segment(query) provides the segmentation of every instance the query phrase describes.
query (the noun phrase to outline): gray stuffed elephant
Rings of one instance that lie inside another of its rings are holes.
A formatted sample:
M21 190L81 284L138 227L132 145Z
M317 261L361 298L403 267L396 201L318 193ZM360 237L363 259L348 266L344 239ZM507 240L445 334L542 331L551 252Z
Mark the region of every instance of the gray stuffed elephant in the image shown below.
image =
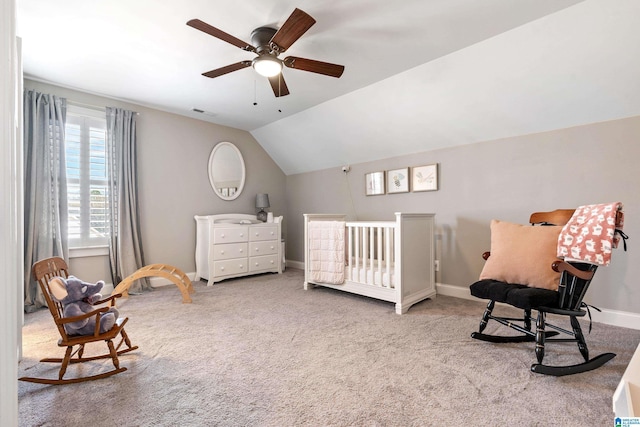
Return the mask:
M63 316L68 317L78 316L92 311L96 309L92 304L102 299L100 292L104 285L104 281L99 281L94 284L84 282L73 276L69 276L68 278L56 277L50 281L49 286L53 299L61 303L64 307ZM64 325L67 334L72 335L92 335L95 331L96 317L94 316L75 322L71 322ZM114 307L110 307L107 312L101 313L100 318L100 333L104 333L113 327L119 315L118 310Z

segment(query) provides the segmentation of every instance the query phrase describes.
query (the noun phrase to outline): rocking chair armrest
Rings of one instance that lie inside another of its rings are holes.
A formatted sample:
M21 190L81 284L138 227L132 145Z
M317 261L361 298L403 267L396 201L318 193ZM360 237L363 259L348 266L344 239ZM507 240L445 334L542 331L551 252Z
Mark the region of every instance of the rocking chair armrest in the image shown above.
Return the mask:
M491 255L490 251L489 251L482 253L482 257L486 262L490 256Z
M584 280L591 280L595 273L594 271L583 271L564 261L559 260L552 263L552 269L557 272L561 273L565 271L574 276Z
M89 318L95 316L99 319L100 317L99 315L108 311L110 307L101 307L84 314L76 316L68 317L64 317L57 319L57 323L63 325L67 323L75 322Z
M93 305L99 305L107 302L111 302L110 305L110 306L114 306L115 304L115 299L122 297L122 293L118 293L102 299L93 303Z

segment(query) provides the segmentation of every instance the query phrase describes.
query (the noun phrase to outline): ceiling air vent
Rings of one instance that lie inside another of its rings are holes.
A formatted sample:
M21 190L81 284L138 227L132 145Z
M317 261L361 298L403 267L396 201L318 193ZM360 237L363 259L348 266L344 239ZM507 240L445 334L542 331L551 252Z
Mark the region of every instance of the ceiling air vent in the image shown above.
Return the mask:
M193 107L195 108L190 109L194 112L207 115L210 116L216 116L216 114L212 112L210 112L197 108Z

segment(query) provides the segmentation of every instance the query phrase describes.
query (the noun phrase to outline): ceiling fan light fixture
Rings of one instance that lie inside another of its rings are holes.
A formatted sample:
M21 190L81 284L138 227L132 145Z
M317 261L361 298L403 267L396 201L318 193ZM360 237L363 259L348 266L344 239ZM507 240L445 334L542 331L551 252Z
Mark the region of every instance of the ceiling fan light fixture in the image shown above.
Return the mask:
M278 59L272 56L268 55L263 55L254 59L252 65L255 70L261 75L267 77L272 77L277 75L281 72L283 67L282 62Z

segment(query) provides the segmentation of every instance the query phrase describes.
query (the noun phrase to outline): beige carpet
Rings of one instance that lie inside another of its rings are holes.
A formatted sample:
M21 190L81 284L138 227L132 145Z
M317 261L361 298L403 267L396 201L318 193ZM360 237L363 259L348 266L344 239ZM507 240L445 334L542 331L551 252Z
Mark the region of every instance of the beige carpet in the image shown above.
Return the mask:
M597 371L557 378L530 373L529 366L534 361L533 344L492 344L472 340L469 336L476 328L485 303L442 296L420 303L401 316L395 314L393 304L322 288L304 291L302 271L289 269L282 275L269 274L225 281L208 288L204 282L195 283L194 304L182 304L180 292L172 285L133 297L121 305L121 314L129 317L128 334L141 349L120 358L129 371L102 380L56 387L19 382L19 417L21 426L477 426L612 426L612 395L640 339L640 331L596 324L587 339L592 355L609 350L619 355ZM58 367L36 362L41 357L63 355L47 310L27 315L24 330L24 359L20 364L19 375L56 376ZM575 344L550 344L545 362L577 363L581 360ZM85 375L109 362L96 362L80 368ZM72 375L80 367L72 365L67 373Z

